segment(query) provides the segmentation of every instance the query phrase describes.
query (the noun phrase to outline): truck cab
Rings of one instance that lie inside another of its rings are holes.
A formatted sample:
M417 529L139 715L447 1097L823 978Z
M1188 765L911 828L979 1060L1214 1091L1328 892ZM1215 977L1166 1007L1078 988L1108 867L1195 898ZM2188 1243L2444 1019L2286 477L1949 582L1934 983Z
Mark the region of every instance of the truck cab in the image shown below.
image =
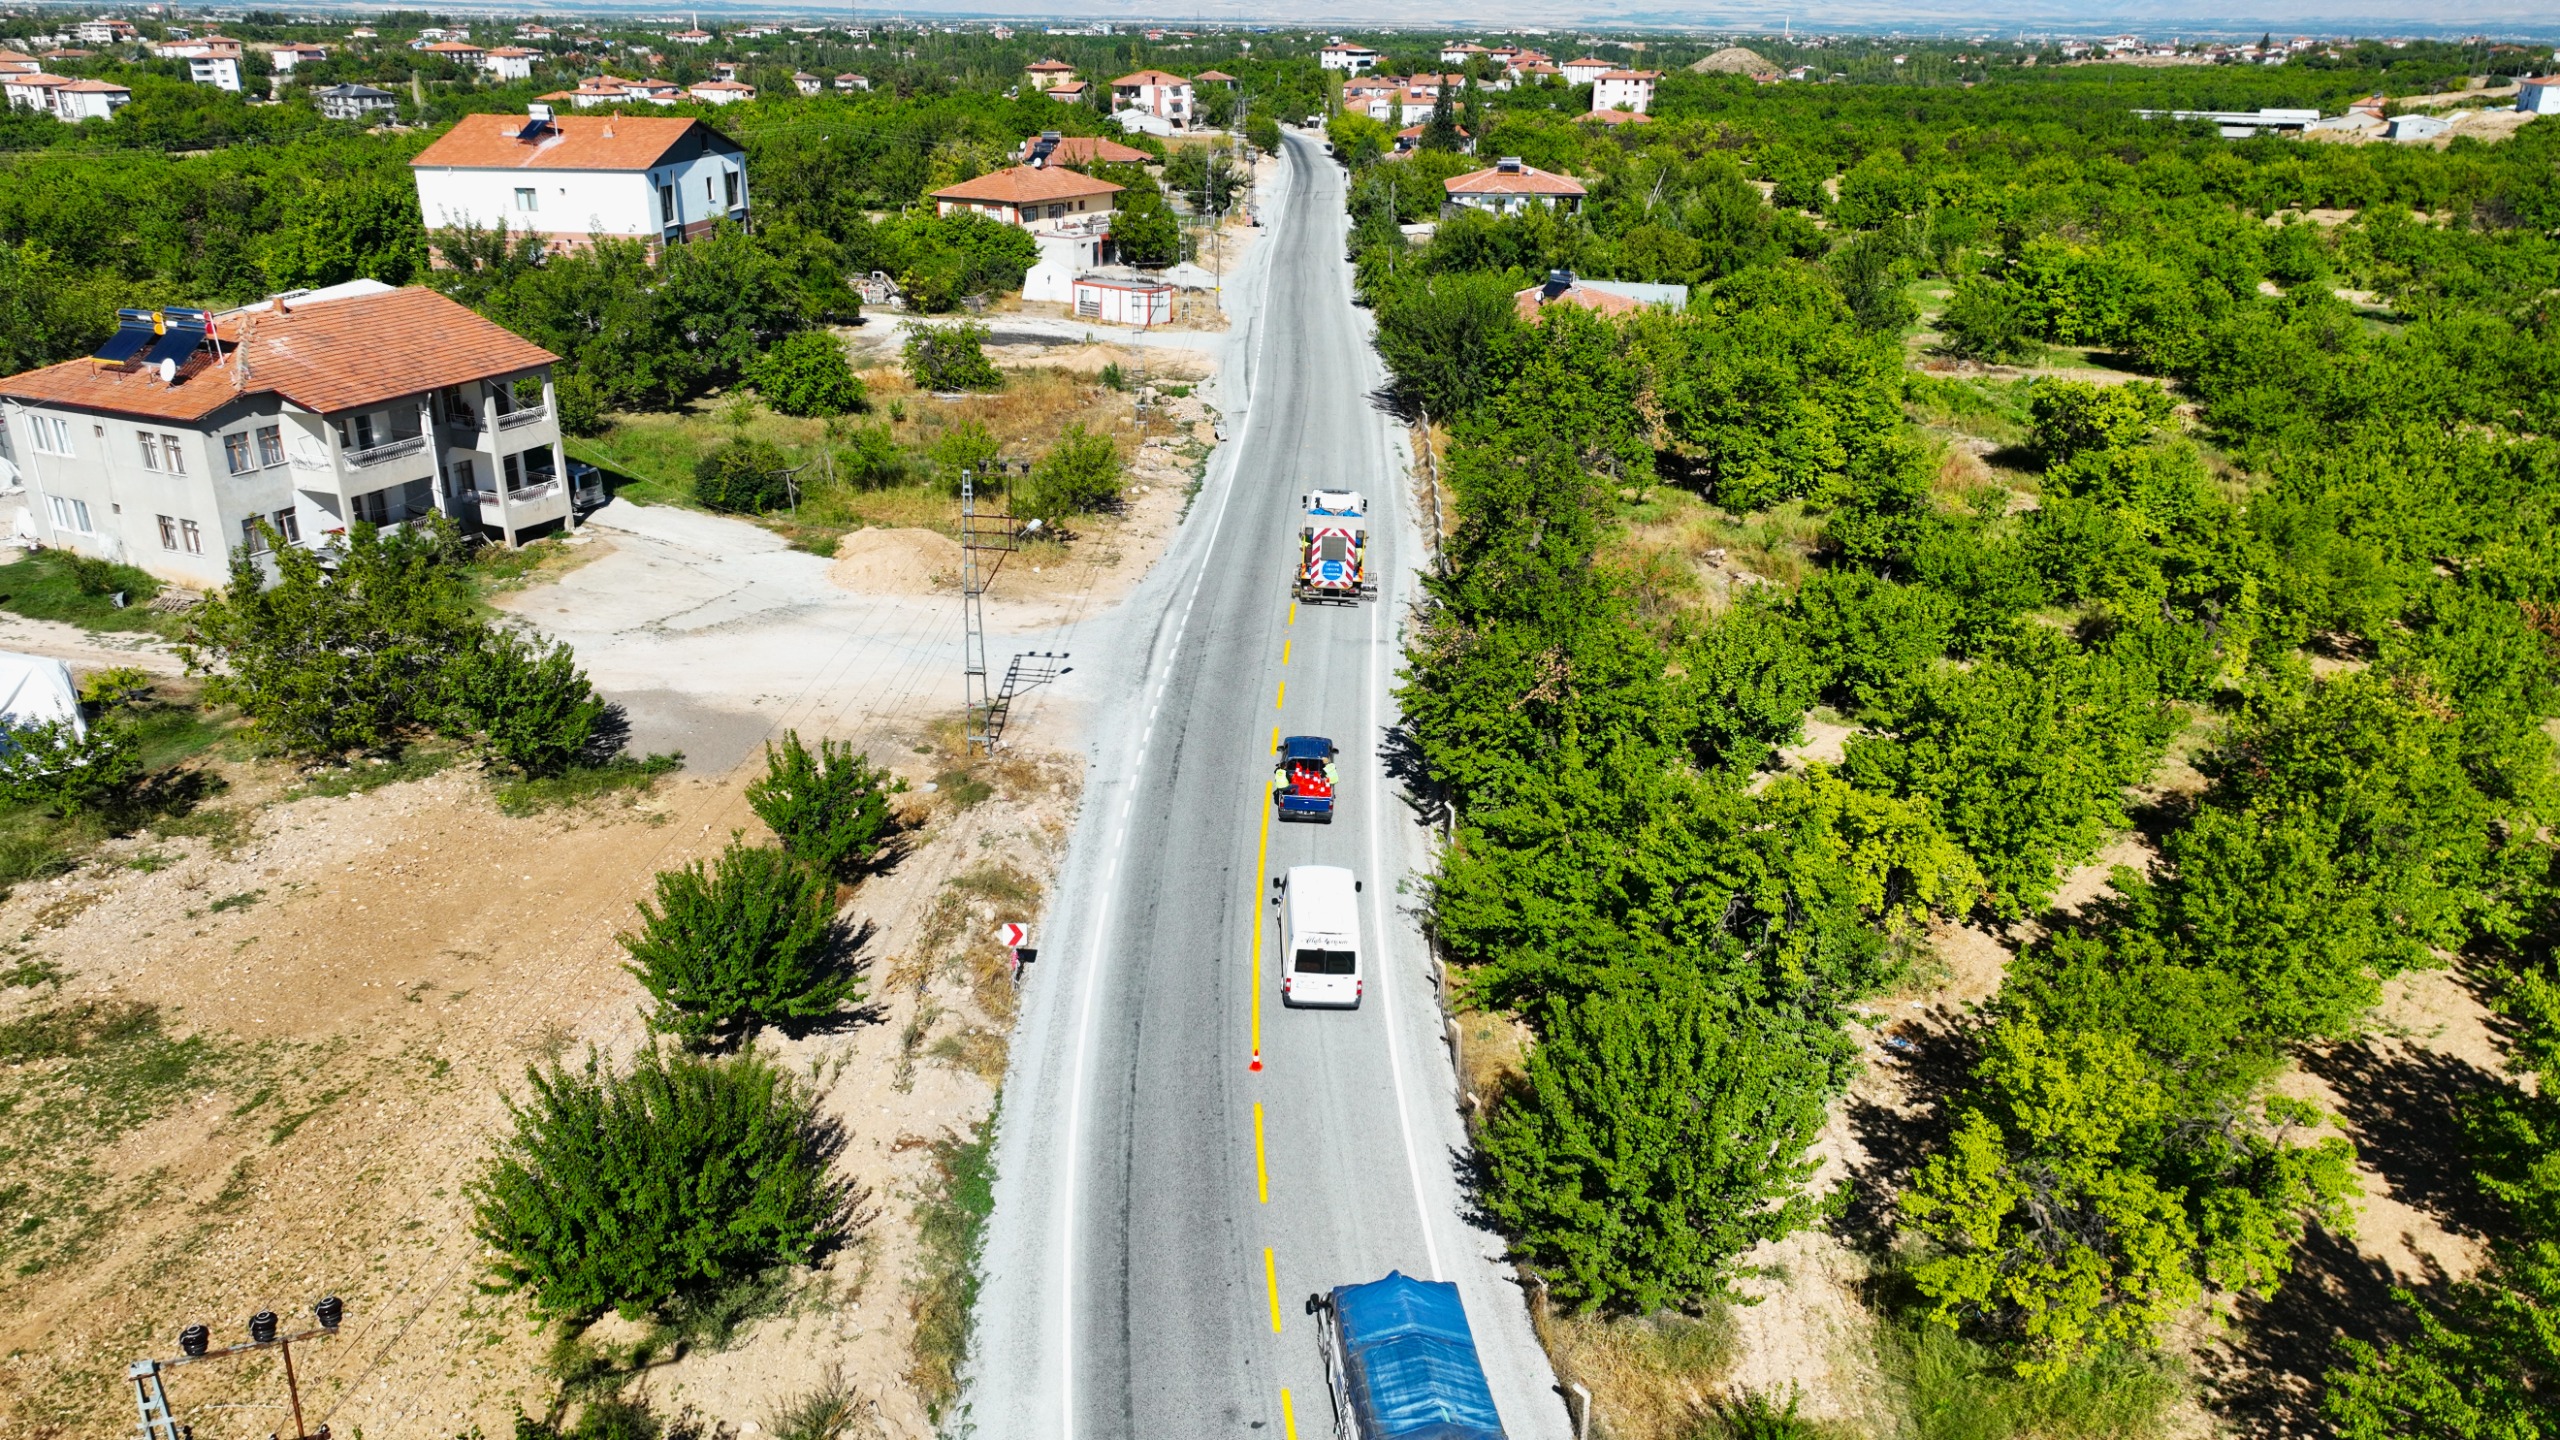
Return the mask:
M1346 490L1316 490L1304 493L1301 500L1306 522L1299 537L1300 553L1293 579L1293 594L1302 601L1330 601L1353 603L1375 592L1366 567L1367 533L1365 527L1366 495Z
M1357 896L1362 887L1351 871L1339 866L1299 865L1274 880L1281 910L1282 999L1287 1006L1356 1009L1362 1000L1364 982Z

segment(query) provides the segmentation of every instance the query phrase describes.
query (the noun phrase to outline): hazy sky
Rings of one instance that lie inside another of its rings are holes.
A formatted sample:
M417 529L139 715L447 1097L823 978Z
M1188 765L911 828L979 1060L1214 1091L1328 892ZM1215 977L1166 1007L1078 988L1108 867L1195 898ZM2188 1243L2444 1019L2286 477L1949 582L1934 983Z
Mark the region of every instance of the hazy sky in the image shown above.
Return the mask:
M2147 35L2275 29L2292 33L2452 35L2475 33L2560 36L2560 0L2470 0L2458 5L2426 0L2162 0L1849 0L1845 3L1791 6L1781 0L1687 6L1656 0L1317 0L1294 4L1263 0L1058 0L1037 13L1014 10L1002 0L928 0L903 4L863 0L858 10L874 15L1041 14L1057 18L1183 18L1292 25L1500 27L1514 25L1635 25L1776 31L1790 22L1799 31L1839 28L1978 32L2131 30ZM771 0L710 0L704 9L767 11ZM795 11L827 8L783 3Z

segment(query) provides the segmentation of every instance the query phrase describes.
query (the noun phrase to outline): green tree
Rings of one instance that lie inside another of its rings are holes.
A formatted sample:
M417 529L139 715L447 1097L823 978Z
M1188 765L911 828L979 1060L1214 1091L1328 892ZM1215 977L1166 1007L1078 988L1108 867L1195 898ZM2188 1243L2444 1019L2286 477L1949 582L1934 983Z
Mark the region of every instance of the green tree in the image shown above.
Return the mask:
M608 427L604 398L592 377L582 370L564 369L557 373L554 386L558 421L563 432L571 436L590 437L601 435Z
M822 330L803 330L785 337L756 362L748 377L768 405L778 413L798 417L828 416L863 410L868 406L865 387L853 370L836 336Z
M476 1234L502 1256L497 1268L502 1282L530 1292L537 1311L575 1320L613 1307L634 1318L678 1298L703 1295L777 1266L807 1264L846 1233L858 1194L828 1173L841 1142L821 1118L813 1095L761 1054L715 1059L665 1054L653 1047L640 1052L627 1072L607 1071L592 1053L581 1070L527 1071L532 1094L508 1105L514 1128L471 1187Z
M617 938L632 958L628 968L658 1003L650 1028L696 1047L735 1043L761 1024L814 1021L828 1017L862 994L862 981L846 962L846 939L836 919L832 878L773 848L743 846L733 841L712 867L698 861L656 877L656 907L638 901L642 926Z
M1112 240L1121 258L1134 265L1161 266L1174 264L1183 257L1178 221L1162 196L1151 191L1142 190L1126 193L1113 218Z
M920 388L933 392L1002 389L1003 377L983 348L989 332L985 325L962 320L931 325L911 324L904 347L905 365L910 379Z
M2050 1379L2108 1344L2147 1343L2157 1327L2201 1292L2192 1265L2196 1239L2180 1200L2124 1154L2167 1114L2166 1098L2128 1038L2081 1032L2049 1036L2031 1021L2014 1020L1993 1029L1979 1075L1985 1093L1961 1117L1948 1147L1922 1164L1900 1201L1904 1214L1939 1248L1912 1272L1940 1324L1983 1324L2021 1343L2020 1374Z
M1429 277L1378 306L1377 348L1392 373L1398 398L1418 412L1454 420L1490 394L1503 377L1515 337L1522 328L1511 283L1502 275L1460 274Z
M794 731L788 731L781 747L766 746L767 773L749 785L746 794L751 807L773 831L782 851L825 875L848 881L870 863L895 828L889 798L906 790L904 781L868 764L867 756L825 737L813 753Z
M1802 1188L1815 1167L1802 1155L1822 1126L1825 1103L1844 1078L1848 1051L1836 1032L1728 1007L1692 987L1675 985L1658 994L1600 993L1551 1010L1521 1089L1497 1107L1483 1135L1486 1210L1512 1239L1514 1253L1546 1275L1557 1296L1580 1307L1643 1313L1727 1293L1730 1261L1753 1245L1810 1224L1823 1206Z
M310 547L286 545L270 531L266 558L235 550L228 583L195 611L184 652L191 668L207 674L207 700L241 707L262 740L290 754L324 756L381 747L434 714L449 657L473 647L481 631L451 525L439 517L386 535L359 521L327 558Z

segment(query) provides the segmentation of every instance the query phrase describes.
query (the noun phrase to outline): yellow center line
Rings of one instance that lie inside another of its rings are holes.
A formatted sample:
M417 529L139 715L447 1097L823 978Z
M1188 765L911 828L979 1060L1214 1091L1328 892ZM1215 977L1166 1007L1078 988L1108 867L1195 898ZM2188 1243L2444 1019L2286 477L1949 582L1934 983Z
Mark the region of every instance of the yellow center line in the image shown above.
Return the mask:
M1288 610L1287 625L1294 626L1294 620L1297 607L1297 603L1293 601L1290 605Z
M1276 1259L1274 1250L1266 1246L1265 1256L1266 1282L1269 1294L1271 1325L1275 1335L1282 1332L1281 1307L1276 1275Z
M1270 745L1271 752L1277 754L1279 747L1279 728L1276 724L1272 730Z
M1255 1150L1259 1201L1267 1205L1269 1198L1268 1174L1265 1156L1263 1105L1255 1101L1253 1108Z
M1280 1391L1284 1422L1284 1440L1297 1440L1291 1394L1287 1387L1282 1387Z
M1285 680L1279 685L1277 694L1275 698L1275 709L1283 708L1285 700Z
M1292 642L1284 638L1284 648L1282 662L1284 667L1289 663L1291 651Z
M1262 913L1269 892L1267 856L1271 817L1275 802L1267 792L1260 795L1262 819L1251 901L1247 912L1252 918L1250 1007L1252 1067L1258 1070L1261 1064L1260 1035ZM1274 732L1274 750L1278 749L1277 726Z

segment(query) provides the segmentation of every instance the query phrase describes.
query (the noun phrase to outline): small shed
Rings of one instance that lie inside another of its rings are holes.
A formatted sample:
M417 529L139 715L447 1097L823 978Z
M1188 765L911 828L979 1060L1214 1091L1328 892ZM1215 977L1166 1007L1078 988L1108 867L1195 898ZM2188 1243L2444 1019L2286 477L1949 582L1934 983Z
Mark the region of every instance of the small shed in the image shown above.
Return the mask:
M1091 273L1078 276L1072 284L1073 306L1077 318L1108 323L1145 327L1171 323L1174 287L1164 281L1146 276Z
M2444 134L2454 128L2449 120L2433 116L2419 115L2403 115L2391 118L2387 132L2388 139L2402 142L2423 141L2433 139Z

